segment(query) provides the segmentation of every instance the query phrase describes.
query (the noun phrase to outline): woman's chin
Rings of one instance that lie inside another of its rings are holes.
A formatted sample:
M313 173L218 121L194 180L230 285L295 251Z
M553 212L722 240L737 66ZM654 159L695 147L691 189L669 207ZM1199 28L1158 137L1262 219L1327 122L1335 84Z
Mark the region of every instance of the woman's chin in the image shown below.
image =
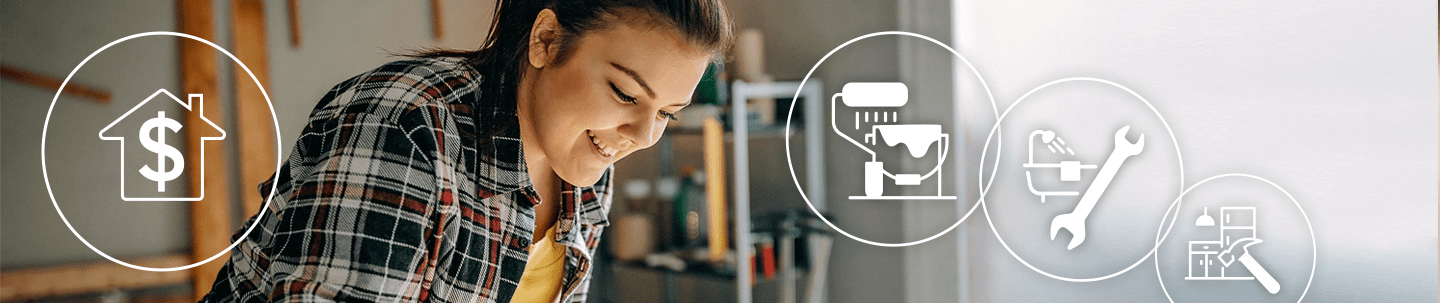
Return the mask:
M557 175L566 182L576 186L586 187L594 185L602 176L609 164L593 163L586 163L576 170L568 172L563 172L557 171Z

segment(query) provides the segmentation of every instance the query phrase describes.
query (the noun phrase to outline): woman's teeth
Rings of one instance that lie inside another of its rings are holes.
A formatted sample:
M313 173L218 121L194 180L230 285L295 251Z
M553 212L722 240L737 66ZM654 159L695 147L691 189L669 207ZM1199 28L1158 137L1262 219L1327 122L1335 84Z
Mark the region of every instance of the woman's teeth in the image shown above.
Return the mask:
M587 130L587 134L590 138L592 143L599 151L603 155L601 156L610 157L614 155L615 151L614 149L607 146L602 142L601 142L591 133Z

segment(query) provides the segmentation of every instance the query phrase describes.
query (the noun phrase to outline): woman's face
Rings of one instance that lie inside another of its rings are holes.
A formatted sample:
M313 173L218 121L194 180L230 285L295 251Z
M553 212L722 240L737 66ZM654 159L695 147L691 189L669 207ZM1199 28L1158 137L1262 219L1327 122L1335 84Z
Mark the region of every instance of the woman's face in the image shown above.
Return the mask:
M589 186L598 180L606 167L636 151L655 145L676 112L689 104L693 91L710 61L709 54L695 50L678 31L660 26L631 26L622 21L605 29L590 32L566 43L574 43L564 60L554 60L557 47L544 47L538 57L532 42L530 70L519 97L522 128L530 128L531 134L522 133L528 161L533 157L533 148L538 147L540 155L561 179L580 186Z

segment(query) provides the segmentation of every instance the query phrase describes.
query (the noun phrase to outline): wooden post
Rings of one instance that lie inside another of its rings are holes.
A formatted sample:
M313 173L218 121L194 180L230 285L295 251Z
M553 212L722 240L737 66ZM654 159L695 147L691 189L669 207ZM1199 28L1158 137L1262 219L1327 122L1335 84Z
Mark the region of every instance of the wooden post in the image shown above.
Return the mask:
M235 92L237 128L233 133L237 134L240 155L239 160L243 216L248 218L258 213L265 200L254 188L274 174L276 141L270 108L260 88L239 65L232 67ZM259 0L233 0L231 19L232 46L237 57L247 65L261 85L269 85L268 56L264 8L264 2Z
M0 76L7 80L11 80L52 90L60 90L63 80L41 74L37 72L29 71L14 67L0 65ZM109 91L97 88L89 85L77 83L72 81L66 85L63 93L73 95L92 100L99 103L106 104L110 103L112 97Z
M300 48L301 42L301 27L300 23L299 0L287 0L287 8L290 44L291 44L292 49L296 49Z
M443 16L441 4L441 0L431 0L430 2L432 29L433 39L438 41L442 39L444 34L443 20Z
M190 191L196 191L202 188L208 193L202 201L191 202L191 234L192 244L190 256L193 262L203 260L228 247L233 226L230 217L229 180L226 165L227 155L224 142L233 140L212 141L208 147L202 149L203 140L193 140L186 143L187 165L191 167L206 167L203 183L201 176L192 173L189 180ZM204 43L188 39L180 39L180 56L182 86L185 94L204 94L208 118L218 125L226 125L223 121L224 99L218 95L217 82L217 51ZM177 0L179 19L179 31L207 40L214 41L214 30L212 26L213 11L210 0ZM227 255L191 269L195 299L199 299L209 291L218 272L228 259ZM198 111L188 111L185 120L186 125L205 125Z

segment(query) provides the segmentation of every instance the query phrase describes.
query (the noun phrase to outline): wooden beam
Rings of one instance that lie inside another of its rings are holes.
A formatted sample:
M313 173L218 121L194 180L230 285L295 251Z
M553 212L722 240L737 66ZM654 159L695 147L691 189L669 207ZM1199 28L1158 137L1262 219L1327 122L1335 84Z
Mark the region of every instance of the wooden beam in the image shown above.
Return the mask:
M38 73L10 66L0 65L0 77L10 80L52 90L60 90L63 80ZM66 85L63 93L87 99L103 104L107 104L111 102L112 96L110 92L106 90L83 84L72 82Z
M162 272L152 272L136 270L105 260L75 264L3 271L0 275L0 301L13 301L104 292L112 290L141 289L183 284L189 281L190 274L182 271ZM151 267L172 267L183 266L192 262L187 254L171 254L125 260L129 263Z
M191 262L203 260L228 247L233 227L230 214L229 183L226 162L228 158L223 142L235 140L210 141L207 147L203 140L191 140L186 143L187 165L191 167L205 167L204 182L199 174L191 174L188 185L191 191L203 189L207 194L202 201L191 202ZM217 84L218 67L216 50L198 41L183 39L180 45L182 86L186 94L203 94L209 96L205 101L206 117L218 125L226 125L223 121L225 105L218 93ZM179 31L214 42L213 13L211 0L178 0ZM189 270L196 301L209 291L218 272L228 259L227 254L215 260ZM198 111L187 111L186 125L205 125Z
M300 23L299 0L287 0L287 12L290 42L292 49L298 49L301 44L301 27Z
M236 134L239 146L239 166L241 170L242 200L243 216L248 217L258 213L265 199L254 190L256 186L266 180L274 173L276 138L270 108L261 89L239 65L232 67L235 92L237 128ZM264 2L260 0L233 0L231 19L232 46L238 59L246 64L261 85L269 86L268 52L266 34Z
M441 4L441 0L432 0L430 1L432 28L433 39L438 41L442 39L444 34L443 17Z

